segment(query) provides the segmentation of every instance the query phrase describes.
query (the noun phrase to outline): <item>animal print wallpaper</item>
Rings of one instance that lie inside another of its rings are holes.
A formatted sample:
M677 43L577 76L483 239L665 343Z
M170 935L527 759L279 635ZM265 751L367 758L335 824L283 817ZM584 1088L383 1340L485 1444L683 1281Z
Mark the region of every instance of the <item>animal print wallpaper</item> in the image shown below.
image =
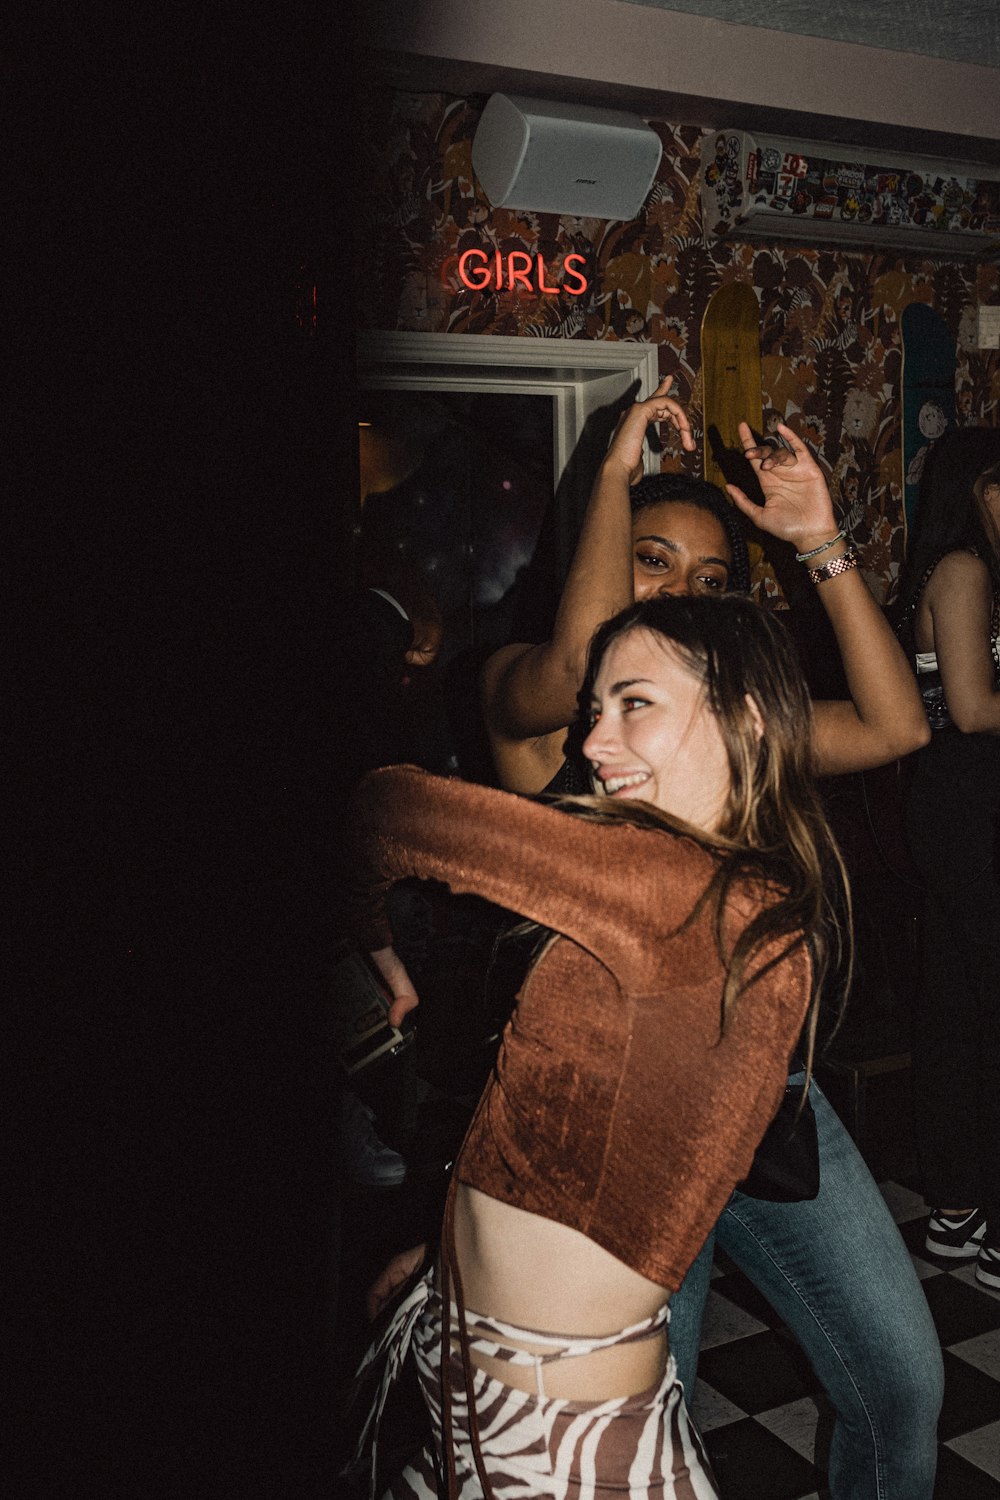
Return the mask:
M793 244L704 243L698 214L701 127L651 120L665 147L655 183L638 219L628 223L490 208L471 171L471 143L484 100L373 90L365 100L362 235L365 256L361 324L372 329L641 341L658 345L660 375L674 374L675 391L687 406L702 445L700 329L711 293L729 281L748 282L760 300L764 426L784 420L809 443L827 472L850 534L861 550L869 583L883 604L891 601L904 549L901 431L901 316L910 302L923 302L942 315L956 343L956 422L994 427L1000 420L1000 355L976 348L976 306L1000 301L1000 271L996 265L889 252L850 251ZM775 606L784 603L778 581L759 549L754 548L755 592ZM488 274L497 253L531 269L510 291ZM468 261L482 285L469 287L457 277L458 258L468 249L484 252ZM676 456L665 464L697 470L699 460ZM585 276L586 295L572 294Z

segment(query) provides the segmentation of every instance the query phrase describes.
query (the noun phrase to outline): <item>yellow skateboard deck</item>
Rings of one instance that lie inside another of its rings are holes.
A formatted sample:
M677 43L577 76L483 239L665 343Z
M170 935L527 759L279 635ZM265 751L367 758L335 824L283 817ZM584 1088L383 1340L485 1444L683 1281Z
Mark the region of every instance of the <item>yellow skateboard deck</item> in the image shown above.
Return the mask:
M701 344L703 386L704 477L724 490L727 479L746 488L740 472L747 467L738 433L738 422L745 421L760 435L762 420L762 387L760 341L760 308L755 290L747 283L731 283L717 290L710 299L702 321Z

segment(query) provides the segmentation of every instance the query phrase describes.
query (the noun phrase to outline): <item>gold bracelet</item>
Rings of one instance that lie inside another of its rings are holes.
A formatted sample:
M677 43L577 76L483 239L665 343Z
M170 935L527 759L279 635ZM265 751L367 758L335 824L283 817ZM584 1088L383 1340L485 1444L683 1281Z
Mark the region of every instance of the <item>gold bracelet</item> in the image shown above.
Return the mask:
M822 565L808 570L808 577L816 585L860 566L860 559L858 553L852 549Z

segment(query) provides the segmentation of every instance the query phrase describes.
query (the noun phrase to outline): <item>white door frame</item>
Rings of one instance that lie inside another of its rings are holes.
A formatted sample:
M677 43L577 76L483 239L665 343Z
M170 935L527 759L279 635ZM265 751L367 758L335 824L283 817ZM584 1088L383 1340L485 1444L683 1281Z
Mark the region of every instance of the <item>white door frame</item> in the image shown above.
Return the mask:
M559 513L559 568L565 573L583 514L597 461L610 434L614 414L630 393L635 400L651 395L659 382L657 346L649 344L485 335L371 331L358 334L358 383L362 389L462 391L537 394L553 399L553 473ZM645 471L658 472L659 462L646 445Z

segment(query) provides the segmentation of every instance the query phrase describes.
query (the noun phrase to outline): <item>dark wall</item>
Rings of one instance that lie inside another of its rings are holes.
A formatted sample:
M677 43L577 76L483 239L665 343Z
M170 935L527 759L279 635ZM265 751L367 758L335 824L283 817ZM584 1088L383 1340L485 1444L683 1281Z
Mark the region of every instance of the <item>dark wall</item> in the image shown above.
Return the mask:
M330 1495L330 1315L338 1236L332 1127L333 1079L323 975L340 826L335 751L337 596L347 575L347 502L358 494L350 313L322 322L351 266L349 229L336 209L351 184L350 38L331 12L223 7L193 18L141 11L124 23L84 7L61 30L19 39L6 82L36 127L18 138L34 249L21 259L23 326L11 333L19 386L8 403L11 497L23 525L16 555L26 597L18 612L14 747L25 832L12 846L13 879L25 901L23 962L12 973L8 1040L34 1081L14 1120L16 1235L26 1266L18 1307L32 1330L21 1377L29 1408L19 1426L17 1491ZM316 329L302 311L317 286Z

